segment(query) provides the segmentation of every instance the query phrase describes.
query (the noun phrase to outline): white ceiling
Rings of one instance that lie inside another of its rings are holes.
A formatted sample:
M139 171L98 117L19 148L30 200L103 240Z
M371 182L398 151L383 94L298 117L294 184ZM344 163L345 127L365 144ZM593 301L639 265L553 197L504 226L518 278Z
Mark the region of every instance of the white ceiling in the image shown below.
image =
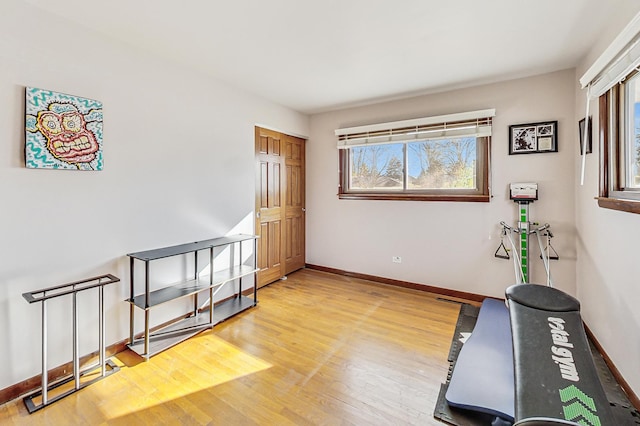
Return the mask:
M298 111L312 113L348 106L539 74L573 67L590 48L606 25L609 11L624 0L343 0L134 0L26 0L31 4L137 47L197 69L226 82Z

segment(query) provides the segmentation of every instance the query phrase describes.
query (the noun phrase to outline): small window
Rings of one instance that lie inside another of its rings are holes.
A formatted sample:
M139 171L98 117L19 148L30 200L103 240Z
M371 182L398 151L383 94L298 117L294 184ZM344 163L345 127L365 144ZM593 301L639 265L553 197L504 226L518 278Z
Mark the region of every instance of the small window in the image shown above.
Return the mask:
M631 212L640 213L640 73L634 70L621 82L600 97L600 108L601 164L601 173L599 205L602 207Z
M420 120L432 122L406 126L409 121L338 130L340 159L340 177L339 198L346 199L463 201L489 202L489 149L491 121L486 110L478 113L484 117L480 122L477 118L433 123L449 115ZM388 131L379 129L388 126ZM364 127L374 127L371 131Z

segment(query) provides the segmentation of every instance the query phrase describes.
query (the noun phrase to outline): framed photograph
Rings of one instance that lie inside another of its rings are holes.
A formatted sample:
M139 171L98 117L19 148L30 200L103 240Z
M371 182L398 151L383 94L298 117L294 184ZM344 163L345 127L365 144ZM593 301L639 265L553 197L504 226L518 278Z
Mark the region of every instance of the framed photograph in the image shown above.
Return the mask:
M509 155L518 154L540 153L549 152L557 152L557 121L521 124L509 126L510 143L509 150Z
M584 140L583 140L585 133L585 122L588 121L587 127L586 138L587 136L586 145L586 154L592 153L592 126L591 115L587 120L583 119L579 121L579 145L580 155L584 154L583 153Z

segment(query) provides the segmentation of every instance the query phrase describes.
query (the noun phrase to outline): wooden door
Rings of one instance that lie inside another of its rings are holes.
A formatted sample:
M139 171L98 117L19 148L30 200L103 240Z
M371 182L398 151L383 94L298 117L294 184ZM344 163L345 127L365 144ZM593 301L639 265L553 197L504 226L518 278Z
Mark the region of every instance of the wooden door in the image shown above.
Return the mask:
M256 127L256 161L257 165L256 178L256 234L260 236L258 244L258 288L277 280L305 265L305 159L304 140L267 129Z
M284 263L285 264L283 247L285 214L284 204L285 200L284 173L284 143L282 135L276 132L256 127L256 159L257 163L256 202L256 233L261 237L258 241L258 266L260 270L258 274L258 288L279 279L285 275Z
M284 135L285 145L285 228L284 244L285 258L285 275L304 267L305 263L305 140L298 138Z

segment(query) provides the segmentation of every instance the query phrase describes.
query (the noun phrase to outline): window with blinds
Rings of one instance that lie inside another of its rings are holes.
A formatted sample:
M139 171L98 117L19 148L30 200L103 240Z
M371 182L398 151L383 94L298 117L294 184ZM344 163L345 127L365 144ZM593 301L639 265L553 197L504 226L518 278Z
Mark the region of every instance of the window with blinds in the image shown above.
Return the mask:
M600 145L599 180L599 190L598 205L601 207L640 214L640 12L629 23L580 79L582 87L586 89L587 96L585 117L589 116L590 100L599 98L598 116ZM582 174L581 181L584 183L586 156L582 156ZM583 141L587 140L588 135L584 133Z
M496 110L486 110L340 129L335 131L340 159L340 178L339 197L343 199L357 199L459 201L489 202L489 151L492 118Z

